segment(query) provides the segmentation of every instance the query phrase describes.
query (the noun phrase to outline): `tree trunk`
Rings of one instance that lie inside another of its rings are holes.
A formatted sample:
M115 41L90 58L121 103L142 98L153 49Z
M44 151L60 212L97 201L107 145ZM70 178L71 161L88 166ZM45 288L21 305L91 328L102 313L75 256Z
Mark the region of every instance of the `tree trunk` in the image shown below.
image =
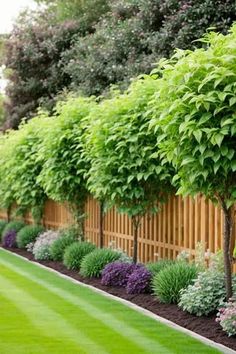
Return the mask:
M104 232L103 228L104 218L104 202L102 201L100 202L100 206L99 223L99 234L100 244L100 248L103 248L104 246Z
M7 208L7 222L9 223L11 220L11 215L12 207L10 206L8 207Z
M224 228L223 235L224 239L223 242L224 248L223 246L224 259L225 279L226 293L227 301L232 295L232 266L231 247L232 227L233 227L232 208L233 207L227 208L225 204L223 202L222 207L224 214Z
M134 240L133 253L133 263L136 264L138 260L138 230L140 225L140 221L141 217L138 215L139 216L134 216L132 217L133 231Z

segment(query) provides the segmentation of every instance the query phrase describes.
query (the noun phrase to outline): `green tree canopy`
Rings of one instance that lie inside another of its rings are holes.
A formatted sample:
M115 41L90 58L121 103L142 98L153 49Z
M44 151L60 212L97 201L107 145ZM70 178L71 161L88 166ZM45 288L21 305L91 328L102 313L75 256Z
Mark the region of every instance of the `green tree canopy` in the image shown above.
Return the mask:
M162 78L157 81L159 86L152 103L152 108L150 112L152 119L151 125L158 132L157 140L159 148L162 153L162 157L171 162L177 171L174 180L179 186L179 193L195 195L201 193L214 202L218 202L221 206L225 215L224 248L226 277L227 275L227 296L231 296L231 257L230 242L232 225L231 212L231 207L236 200L236 87L236 25L234 25L229 34L225 36L220 34L211 33L202 40L207 44L208 49L198 49L194 51L178 51L170 60L162 61L159 68ZM159 135L160 125L163 133Z
M87 162L84 156L84 133L87 126L87 122L86 118L91 110L95 105L95 101L91 98L76 98L70 97L65 102L58 103L54 116L50 118L51 122L53 128L45 132L43 141L38 151L38 158L41 162L43 166L37 180L43 188L48 196L54 200L60 202L68 202L73 211L79 210L79 217L87 194L85 175L88 169Z
M148 102L155 91L157 86L155 78L147 76L134 82L126 93L118 95L111 99L105 100L93 110L90 116L91 127L88 130L87 145L91 166L89 173L88 184L88 188L96 198L101 199L109 200L112 204L117 206L120 211L125 212L132 218L135 228L134 261L137 262L137 230L141 217L147 212L155 212L160 205L164 200L170 188L171 170L167 165L163 165L159 156L156 150L156 137L151 130L148 129L149 123L149 118L146 112Z

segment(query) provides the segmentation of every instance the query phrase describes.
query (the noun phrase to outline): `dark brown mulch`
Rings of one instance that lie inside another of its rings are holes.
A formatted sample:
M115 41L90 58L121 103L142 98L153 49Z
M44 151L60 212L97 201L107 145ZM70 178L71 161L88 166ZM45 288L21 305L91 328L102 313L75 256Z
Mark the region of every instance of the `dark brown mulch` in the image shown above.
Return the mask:
M216 342L224 345L232 349L236 350L236 337L228 337L222 330L219 324L215 322L215 315L199 317L190 314L179 309L178 306L174 305L161 304L153 295L148 294L128 295L123 288L101 286L100 279L94 278L90 279L81 277L77 271L68 270L62 263L50 261L41 261L40 263L46 266L54 269L77 280L103 290L111 294L127 300L148 310L181 326L197 333ZM24 250L15 249L10 250L31 260L34 261L32 254Z

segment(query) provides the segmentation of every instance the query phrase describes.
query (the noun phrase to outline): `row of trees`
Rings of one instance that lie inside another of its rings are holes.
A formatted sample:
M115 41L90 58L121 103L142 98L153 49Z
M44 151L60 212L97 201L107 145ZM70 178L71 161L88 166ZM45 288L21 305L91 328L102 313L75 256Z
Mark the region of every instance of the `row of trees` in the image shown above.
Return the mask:
M42 8L36 11L22 14L17 21L14 29L6 42L2 60L6 67L6 74L9 80L7 91L8 99L6 105L6 122L5 127L17 128L20 122L24 118L30 119L35 115L39 106L43 106L52 111L57 101L67 90L81 93L88 96L93 95L109 95L109 86L118 85L122 90L127 88L130 83L130 78L134 77L141 73L149 73L155 63L162 57L169 57L176 47L183 49L202 46L203 42L193 41L202 36L208 28L214 26L216 30L225 33L236 18L234 0L123 0L37 0L37 3L46 5L46 9Z
M60 202L68 202L81 226L83 219L83 205L89 192L101 202L101 208L105 205L116 205L120 211L125 212L132 218L134 229L134 262L137 262L137 233L142 215L148 212L156 212L169 193L175 188L182 195L202 193L214 202L220 204L225 216L224 243L224 252L227 292L227 296L232 295L231 276L232 257L230 248L233 222L232 215L232 207L236 197L236 83L236 40L236 24L227 36L211 33L203 39L208 49L177 51L171 59L160 61L159 65L152 74L140 77L134 82L125 93L111 92L112 97L98 101L94 97L88 98L68 96L66 100L59 102L53 115L44 112L27 123L23 123L18 131L10 131L0 138L0 199L3 206L9 208L16 202L23 211L33 208L34 215L39 218L44 201L48 197ZM102 245L102 226L101 228L101 247Z

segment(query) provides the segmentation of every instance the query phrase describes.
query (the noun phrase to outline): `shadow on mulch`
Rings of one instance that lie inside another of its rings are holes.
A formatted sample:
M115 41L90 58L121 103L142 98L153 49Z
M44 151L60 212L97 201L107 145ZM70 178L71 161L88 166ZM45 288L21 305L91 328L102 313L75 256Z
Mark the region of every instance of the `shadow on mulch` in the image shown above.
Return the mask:
M152 295L148 294L128 295L123 288L101 286L100 279L94 278L82 278L77 271L69 270L60 262L48 261L35 261L31 253L17 248L13 248L9 250L37 263L39 263L51 268L59 272L86 284L88 284L105 291L111 294L129 301L179 325L216 342L224 345L232 349L236 350L236 336L228 337L226 333L223 332L219 324L215 322L215 314L208 316L197 317L181 310L177 306L172 304L170 305L159 303L157 299Z

